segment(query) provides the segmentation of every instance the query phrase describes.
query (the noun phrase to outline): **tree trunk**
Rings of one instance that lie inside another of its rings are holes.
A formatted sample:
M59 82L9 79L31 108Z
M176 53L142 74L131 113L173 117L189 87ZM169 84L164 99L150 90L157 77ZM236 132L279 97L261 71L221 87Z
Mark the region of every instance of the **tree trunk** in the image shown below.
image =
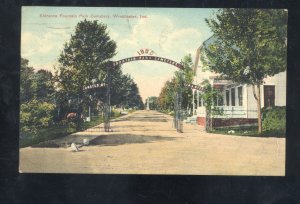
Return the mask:
M80 100L78 96L78 101L77 114L77 124L76 129L79 130L81 129L81 121L82 109L82 105L80 101L79 100Z
M209 131L209 117L208 110L206 110L205 124L206 133L207 132Z
M253 89L253 93L255 100L256 98L257 103L257 107L258 123L258 133L261 134L262 132L262 127L261 112L261 101L260 97L261 99L260 88L260 84L256 85L257 90L257 94L255 88L254 84L252 87Z
M213 119L211 113L210 115L210 131L212 131L212 123Z
M212 130L212 122L211 111L206 110L206 122L205 127L207 132Z

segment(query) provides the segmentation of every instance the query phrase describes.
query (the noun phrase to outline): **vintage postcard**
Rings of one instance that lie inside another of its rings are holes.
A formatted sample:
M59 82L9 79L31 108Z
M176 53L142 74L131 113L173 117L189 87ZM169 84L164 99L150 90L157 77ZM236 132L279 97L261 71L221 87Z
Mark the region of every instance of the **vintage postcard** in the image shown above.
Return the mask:
M250 175L285 176L287 35L287 21L288 11L284 9L226 9L170 8L49 7L23 6L22 11L21 31L20 98L20 154L19 169L20 173L69 173L92 174L149 174L172 175Z

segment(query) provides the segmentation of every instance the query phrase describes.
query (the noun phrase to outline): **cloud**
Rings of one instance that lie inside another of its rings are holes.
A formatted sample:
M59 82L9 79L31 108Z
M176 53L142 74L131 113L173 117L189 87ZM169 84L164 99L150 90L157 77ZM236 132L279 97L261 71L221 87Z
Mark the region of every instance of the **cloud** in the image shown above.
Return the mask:
M130 54L136 54L136 51L141 48L146 48L153 49L157 55L170 58L178 61L185 55L189 53L193 54L196 50L203 38L201 32L195 28L186 28L176 27L176 24L170 18L159 15L152 15L147 19L143 19L139 20L137 24L132 27L131 35L127 38L121 39L118 41L119 57L129 57Z
M41 63L33 63L29 61L29 66L33 67L37 70L43 69L51 72L54 73L55 70L54 67L58 67L58 63L57 62Z
M168 53L172 53L176 50L186 54L190 53L192 50L196 50L197 48L200 44L202 37L202 36L201 32L196 29L192 28L183 28L185 29L181 29L171 32L168 36L165 43L162 46L163 50Z
M108 33L111 39L114 40L119 38L120 37L119 33L118 33L114 31L109 31Z
M70 33L66 30L58 29L54 29L41 35L33 32L23 32L21 35L21 56L28 59L30 63L34 68L38 69L38 67L48 67L49 70L57 61L57 57L58 57L60 52L63 48L64 42L66 42L70 36Z
M158 15L152 15L147 19L141 19L133 26L128 27L129 31L131 34L127 37L123 39L119 39L118 43L119 55L121 57L128 57L130 53L136 55L137 53L136 51L142 48L150 48L159 53L159 44L163 35L163 33L168 31L174 27L174 26L170 19L162 17Z

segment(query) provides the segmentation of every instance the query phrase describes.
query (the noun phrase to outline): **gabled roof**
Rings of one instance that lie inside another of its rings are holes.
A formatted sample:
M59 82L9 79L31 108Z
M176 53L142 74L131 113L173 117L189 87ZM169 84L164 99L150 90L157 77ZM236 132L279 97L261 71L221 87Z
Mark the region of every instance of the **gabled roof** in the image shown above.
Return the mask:
M210 44L216 40L217 40L217 37L214 35L213 35L210 37L202 43L202 46L205 47L209 46Z

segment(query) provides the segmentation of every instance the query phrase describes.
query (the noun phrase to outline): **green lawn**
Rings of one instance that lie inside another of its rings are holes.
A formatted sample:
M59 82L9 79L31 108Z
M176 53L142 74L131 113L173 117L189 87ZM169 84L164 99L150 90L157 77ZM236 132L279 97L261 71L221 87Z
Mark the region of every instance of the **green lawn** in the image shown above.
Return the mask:
M27 133L28 135L25 139L20 139L19 144L20 147L25 147L40 143L41 142L54 139L57 138L63 137L73 133L77 132L76 128L76 124L72 123L69 123L63 126L56 126L40 129L37 132L36 136L32 135L31 135ZM81 128L79 131L85 130L92 127L104 122L103 118L100 116L92 116L90 122L86 122L82 123ZM120 113L114 112L113 112L111 116L111 120L115 118L120 117Z
M285 130L279 130L267 131L263 131L262 134L259 134L257 130L257 126L241 126L239 127L230 127L216 128L209 132L212 132L210 133L222 134L235 135L244 136L263 137L285 137ZM235 132L229 132L233 130Z

